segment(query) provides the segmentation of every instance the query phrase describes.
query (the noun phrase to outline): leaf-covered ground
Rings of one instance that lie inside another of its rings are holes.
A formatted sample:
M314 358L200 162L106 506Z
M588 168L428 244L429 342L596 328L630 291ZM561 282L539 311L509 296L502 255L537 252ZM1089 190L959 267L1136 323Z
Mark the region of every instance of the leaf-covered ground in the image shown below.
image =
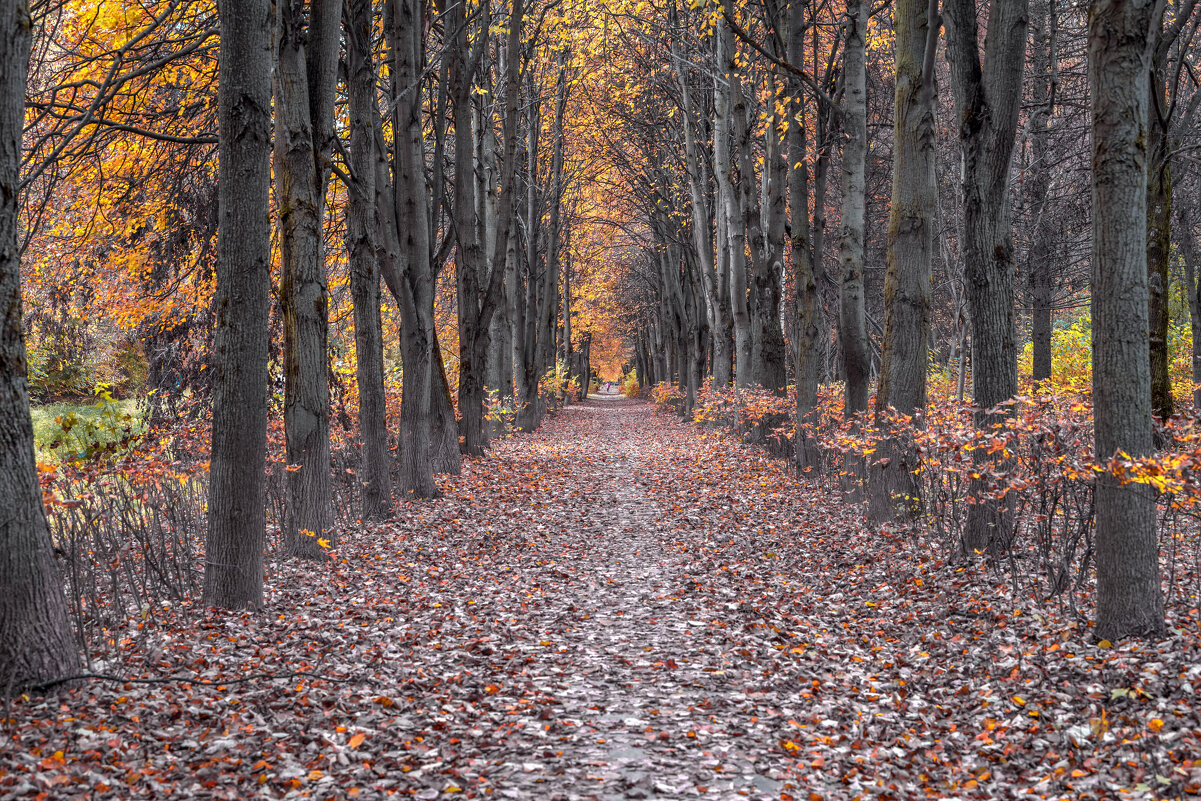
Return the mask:
M177 676L227 684L92 682L66 694L11 703L0 758L0 796L7 798L581 798L1159 798L1201 793L1201 729L1194 702L1201 678L1196 620L1188 616L1168 641L1100 648L1082 626L1035 599L1014 599L997 577L942 564L938 546L911 534L869 532L839 499L795 482L783 464L721 436L702 433L631 401L596 400L566 410L536 434L506 440L445 487L446 499L401 507L396 523L346 533L332 565L273 564L269 610L261 615L206 614L185 604L156 611L119 634L118 647L93 670L133 678Z

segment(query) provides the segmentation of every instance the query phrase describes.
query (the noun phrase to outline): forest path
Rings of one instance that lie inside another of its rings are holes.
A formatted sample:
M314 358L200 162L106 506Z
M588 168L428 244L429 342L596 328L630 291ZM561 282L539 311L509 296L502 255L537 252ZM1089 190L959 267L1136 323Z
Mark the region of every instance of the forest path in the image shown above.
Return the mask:
M526 679L555 698L544 748L531 741L535 756L518 768L552 797L661 798L714 793L718 797L779 797L785 778L779 745L799 698L794 687L768 687L741 667L740 652L762 647L758 637L729 614L735 603L715 605L694 590L695 551L664 523L676 514L696 512L696 488L684 475L695 466L695 436L669 436L667 421L642 404L604 396L570 408L546 427L537 446L553 452L559 480L546 490L585 515L576 525L545 534L553 556L549 580L538 582L538 621L529 637L545 644L525 667ZM703 539L724 535L712 529L699 533ZM514 442L516 455L527 443Z
M945 548L919 534L867 531L841 500L795 480L786 464L722 435L704 433L640 402L605 398L568 407L534 433L497 442L487 457L466 462L462 477L442 480L444 499L398 505L394 521L347 531L329 565L272 560L267 611L239 615L200 610L186 602L131 616L93 670L155 680L152 684L96 682L60 698L17 700L0 754L0 797L70 799L510 798L543 801L706 798L799 799L1019 798L1149 798L1149 787L1201 791L1201 745L1193 694L1201 689L1201 663L1180 640L1097 648L1086 629L1044 614L1047 607L1006 596L1007 581L937 563ZM157 681L164 676L199 678L212 684Z

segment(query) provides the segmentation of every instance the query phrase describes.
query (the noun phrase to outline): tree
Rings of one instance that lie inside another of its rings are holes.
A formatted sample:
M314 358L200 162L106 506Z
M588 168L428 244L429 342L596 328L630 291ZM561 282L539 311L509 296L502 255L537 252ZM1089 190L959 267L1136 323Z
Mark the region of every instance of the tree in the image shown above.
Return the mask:
M792 98L789 128L789 198L791 225L790 242L790 266L793 274L797 315L794 347L797 409L796 460L799 470L811 470L819 465L820 452L802 426L817 404L817 392L820 379L819 341L822 334L822 309L820 288L823 278L810 233L810 183L807 163L807 134L804 122L804 89L800 76L790 72L789 92ZM804 62L806 0L788 0L787 60L794 65Z
M446 24L453 33L448 45L449 65L449 92L455 129L454 221L459 336L459 409L462 420L463 450L469 454L481 454L485 449L484 407L490 322L503 295L505 252L508 245L509 226L513 223L520 58L524 12L524 0L512 0L508 23L509 54L505 84L505 100L501 186L498 201L495 249L487 254L480 236L475 173L475 138L473 122L473 88L483 51L488 45L487 29L469 46L469 21L465 6L456 3L446 11Z
M1093 278L1091 290L1095 453L1103 463L1121 455L1137 457L1153 453L1150 367L1148 354L1147 215L1148 70L1154 6L1149 0L1093 0L1090 9L1088 47L1093 139ZM1154 490L1149 485L1124 483L1112 470L1099 473L1095 484L1097 585L1096 636L1107 640L1163 632L1164 612L1160 583Z
M947 52L961 144L963 204L961 243L972 333L972 374L977 426L984 428L1005 414L992 410L1017 395L1017 355L1014 298L1015 281L1012 238L1010 228L1010 168L1021 101L1022 74L1025 60L1028 0L991 0L984 50L979 45L976 3L972 0L947 0L948 43ZM963 546L967 553L1008 543L1010 520L1001 503L989 501L970 505ZM973 484L973 494L980 499L987 486L979 479ZM977 448L977 459L984 465L992 462Z
M288 555L317 559L323 558L322 539L332 542L328 362L328 293L323 235L333 131L333 119L341 25L342 0L309 0L309 2L280 2L276 105L275 158L281 253L280 303L284 325L285 421L290 510L284 538Z
M848 419L867 410L869 397L870 363L869 341L866 328L864 288L864 239L865 235L867 126L866 47L868 4L865 0L853 0L849 3L844 61L846 97L842 105L842 129L845 136L842 149L842 201L839 244L840 279L839 332L846 373L845 413Z
M893 185L888 232L883 353L875 410L878 425L888 428L887 415L890 407L905 415L922 412L927 402L927 345L930 327L930 276L933 254L933 230L936 195L934 159L935 87L934 60L939 24L937 0L899 0L894 5L894 24L896 33L895 70ZM882 443L869 472L870 516L878 521L910 516L915 512L914 457L904 445L891 436Z
M416 89L424 61L418 0L394 0L389 34L392 75L391 95L393 146L391 176L383 156L383 130L378 112L375 116L375 137L378 144L376 171L376 212L381 238L379 253L383 277L401 311L401 344L403 367L399 490L411 498L436 497L434 438L435 413L450 406L434 323L434 276L431 251L430 203L425 174L425 150L420 97ZM448 472L458 472L457 434L451 422L444 421L455 447L446 455Z
M54 550L44 512L35 459L32 423L30 415L20 284L20 222L18 205L25 89L31 39L31 21L25 0L0 1L0 151L0 387L0 521L0 695L8 696L34 686L55 682L76 673L78 661L54 556Z
M347 78L350 121L350 176L347 207L347 246L354 317L359 410L361 513L364 520L385 518L391 509L390 463L387 430L380 309L380 276L377 253L376 178L377 159L375 137L379 114L371 43L373 17L371 0L350 0L346 25Z
M1058 15L1055 0L1040 0L1040 12L1035 20L1031 46L1035 86L1032 99L1034 104L1029 120L1032 173L1028 183L1026 200L1032 211L1032 244L1027 250L1026 269L1031 311L1032 377L1036 383L1050 378L1052 369L1052 305L1054 288L1051 251L1054 234L1049 218L1049 186L1051 178L1051 161L1052 120L1058 99Z
M268 311L270 299L270 247L269 194L271 138L271 79L274 24L269 0L223 0L218 10L223 24L219 84L219 228L217 246L216 324L212 362L214 368L209 510L203 599L207 605L238 609L262 606L268 370Z

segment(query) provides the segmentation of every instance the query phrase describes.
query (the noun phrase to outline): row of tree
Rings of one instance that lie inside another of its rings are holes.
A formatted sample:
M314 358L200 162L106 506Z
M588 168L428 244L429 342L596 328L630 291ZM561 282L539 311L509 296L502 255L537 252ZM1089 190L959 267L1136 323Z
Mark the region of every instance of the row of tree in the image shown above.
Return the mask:
M51 141L62 145L42 158L49 165L118 135L179 149L218 145L213 296L183 326L157 326L160 335L205 324L212 330L205 381L212 400L212 442L203 598L208 606L257 609L263 601L266 470L273 354L281 363L289 506L282 538L287 556L320 559L335 540L331 511L330 274L342 242L353 315L362 518L388 517L396 498L436 497L435 474L459 472L460 453L481 454L488 445L490 390L517 410L517 427L533 430L546 412L539 382L560 363L587 382L590 333L572 331L569 242L580 169L566 158L566 108L577 71L556 3L427 4L421 0L272 2L265 0L223 0L210 18L198 21L187 3L163 2L146 24L107 53L112 75L87 83L93 108L71 117L84 101L46 83L69 72L48 55L26 76L31 53L63 53L43 43L89 14L86 4L56 4L33 19L25 1L5 0L0 21L5 108L0 112L4 299L0 502L15 513L1 522L0 683L5 691L56 682L77 669L38 485L29 413L20 296L18 187L38 189L40 175L22 174L23 97L48 97L28 153ZM138 97L184 96L172 82L197 50L219 34L218 47L214 132L156 128L121 91L118 76L158 74L164 83L144 89ZM389 449L382 306L389 295L398 312L402 383L396 458ZM438 277L452 264L459 369L448 374L437 327ZM133 49L137 41L175 42L174 48ZM53 192L26 198L54 210ZM177 258L170 268L177 281L186 268Z
M1200 19L1193 1L1134 5L1096 0L1088 11L1049 0L990 0L984 10L969 0L896 0L888 7L850 0L844 5L768 0L743 4L716 0L698 5L665 4L655 29L630 43L646 73L639 102L613 111L624 130L612 158L639 191L626 210L633 250L626 291L635 328L631 343L642 377L679 384L688 411L707 376L717 385L756 386L781 395L794 380L799 423L815 410L819 382L842 378L847 419L870 414L884 430L891 410L919 419L926 405L930 355L957 364L960 382L969 371L977 426L987 427L1006 414L1004 403L1018 394L1019 310L1029 309L1035 381L1051 376L1052 311L1092 298L1097 454L1147 454L1152 448L1152 412L1166 418L1173 410L1167 345L1172 241L1186 257L1185 290L1196 331L1199 293L1191 245L1197 210L1180 188L1197 186L1186 156L1201 131L1195 36ZM1106 638L1162 629L1153 499L1108 477L1097 484L1098 631ZM850 466L866 481L868 515L878 522L914 515L916 456L900 440L886 439L868 463ZM962 545L967 555L1005 543L1013 522L1001 504L988 499L979 478ZM798 425L795 459L802 469L817 464L817 449ZM836 216L837 236L826 242L828 206ZM982 477L994 458L979 452Z

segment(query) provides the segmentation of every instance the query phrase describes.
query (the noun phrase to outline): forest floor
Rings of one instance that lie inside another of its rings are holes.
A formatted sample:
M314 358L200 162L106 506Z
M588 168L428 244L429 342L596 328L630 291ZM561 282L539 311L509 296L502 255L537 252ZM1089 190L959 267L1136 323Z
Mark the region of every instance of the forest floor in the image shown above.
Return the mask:
M444 486L445 499L401 506L395 522L344 533L330 564L272 563L269 609L258 615L210 614L183 603L154 611L121 632L94 670L129 677L185 676L211 684L93 682L59 696L15 701L7 711L0 754L0 796L7 798L456 798L572 799L777 798L1161 798L1201 792L1201 730L1193 699L1201 683L1196 630L1154 644L1095 645L1085 624L1048 604L1014 596L1007 581L983 568L961 569L939 560L946 547L913 533L868 530L837 496L799 483L781 463L724 436L681 424L639 402L598 398L565 410L536 433L507 439Z

